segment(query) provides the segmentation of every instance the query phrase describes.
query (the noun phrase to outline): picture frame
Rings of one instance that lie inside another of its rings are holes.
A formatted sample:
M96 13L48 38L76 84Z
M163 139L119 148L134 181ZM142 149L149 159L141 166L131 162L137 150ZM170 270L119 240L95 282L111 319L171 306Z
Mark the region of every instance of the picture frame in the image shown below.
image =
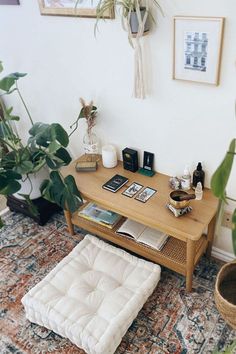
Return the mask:
M20 1L18 0L0 0L0 5L20 5Z
M175 16L174 20L173 60L173 79L216 85L219 85L221 57L222 55L223 37L225 17L201 17L179 16Z
M144 186L136 182L133 182L122 194L130 198L131 198L140 191L143 187Z
M95 18L97 17L96 12L96 8L99 3L99 0L84 0L76 6L76 0L38 0L41 15L64 16L82 17ZM107 11L103 18L111 19L114 18L114 10L110 11Z
M143 169L151 171L153 171L154 155L155 154L150 152L144 151L143 165Z

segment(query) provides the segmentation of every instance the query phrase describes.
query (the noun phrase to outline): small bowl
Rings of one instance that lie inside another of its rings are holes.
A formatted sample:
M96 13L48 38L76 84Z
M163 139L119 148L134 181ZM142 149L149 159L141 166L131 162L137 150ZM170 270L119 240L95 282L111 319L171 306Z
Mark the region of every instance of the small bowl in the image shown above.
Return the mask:
M186 200L180 201L175 200L175 197L184 195L188 195L188 193L184 191L180 190L176 191L174 191L170 193L170 195L169 200L171 205L177 209L179 209L184 208L188 206L190 202L190 200Z

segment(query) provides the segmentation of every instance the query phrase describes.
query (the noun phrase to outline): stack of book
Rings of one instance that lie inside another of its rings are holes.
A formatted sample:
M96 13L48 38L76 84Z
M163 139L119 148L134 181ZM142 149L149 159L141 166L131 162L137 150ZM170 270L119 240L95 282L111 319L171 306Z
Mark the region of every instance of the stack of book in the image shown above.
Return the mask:
M150 228L133 220L127 219L126 220L116 231L117 234L131 238L138 242L150 247L160 252L162 248L163 248L167 241L169 237L168 235L155 229Z
M86 219L94 222L104 226L111 229L121 220L122 216L119 214L109 210L105 209L102 207L92 202L86 204L78 213L79 216Z

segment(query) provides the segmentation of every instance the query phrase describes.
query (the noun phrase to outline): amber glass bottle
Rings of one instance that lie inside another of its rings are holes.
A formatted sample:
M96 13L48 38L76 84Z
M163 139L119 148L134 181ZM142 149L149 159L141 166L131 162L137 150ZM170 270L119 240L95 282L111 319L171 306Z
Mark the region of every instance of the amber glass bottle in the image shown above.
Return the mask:
M202 186L203 189L204 187L205 172L202 169L202 167L201 162L199 162L196 169L193 173L193 177L192 184L193 189L195 189L197 185L198 182L201 182Z

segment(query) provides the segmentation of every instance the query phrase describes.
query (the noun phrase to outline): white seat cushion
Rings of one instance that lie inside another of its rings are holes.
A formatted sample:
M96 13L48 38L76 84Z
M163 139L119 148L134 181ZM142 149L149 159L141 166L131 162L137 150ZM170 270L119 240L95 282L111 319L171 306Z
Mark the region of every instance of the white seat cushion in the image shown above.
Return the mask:
M88 234L48 275L22 298L22 302L25 308L26 316L30 321L52 330L62 336L68 338L75 344L90 354L98 353L105 354L114 353L122 338L147 299L152 293L160 278L160 266L133 256L126 252L110 245Z

